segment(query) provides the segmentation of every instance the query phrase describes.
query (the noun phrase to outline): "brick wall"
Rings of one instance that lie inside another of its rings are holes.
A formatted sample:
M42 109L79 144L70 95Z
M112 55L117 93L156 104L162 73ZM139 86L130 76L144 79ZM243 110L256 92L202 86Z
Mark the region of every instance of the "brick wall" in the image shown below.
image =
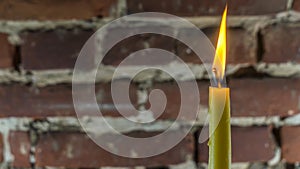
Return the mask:
M171 150L149 159L131 159L112 155L99 147L87 137L77 121L72 100L72 70L81 48L85 42L96 30L117 17L140 12L165 12L185 18L199 27L215 45L218 28L225 1L193 0L113 0L51 0L35 1L1 0L0 5L0 168L45 168L49 167L78 168L94 168L117 167L157 169L162 168L178 169L183 168L205 168L208 158L208 150L207 143L198 144L197 140L204 123L199 122L187 136ZM300 156L299 148L300 138L300 64L300 0L276 0L272 1L252 0L243 0L235 1L229 0L228 35L228 66L227 73L228 85L231 89L232 119L233 167L241 169L294 169L299 168ZM203 64L186 45L169 37L153 34L147 34L130 37L120 42L105 56L100 71L105 70L103 74L97 75L96 94L98 103L108 105L103 111L104 117L114 122L127 126L126 122L113 105L110 87L113 70L130 53L147 48L160 48L174 53L195 70L201 98L201 108L205 111L207 107L209 81L201 71ZM164 113L159 116L156 122L149 124L151 130L141 127L126 127L125 134L137 137L145 137L154 135L166 129L162 122L169 124L178 116L180 92L175 82L160 71L145 71L135 78L130 87L129 95L133 106L138 109L149 108L149 103L146 99L152 89L160 89L164 91L168 100ZM89 65L87 72L95 67L94 58L87 57L85 62ZM171 135L178 135L186 124L179 123L179 128L173 131ZM103 37L109 36L122 28L107 31ZM116 82L121 85L130 75L125 75ZM184 78L185 74L175 67L178 77ZM113 133L107 133L113 141L118 141ZM133 110L128 110L128 116L135 115ZM147 25L148 20L144 18L139 19ZM132 67L144 66L132 62ZM182 27L176 31L190 31ZM150 150L155 149L155 145L148 145ZM155 18L164 22L165 18ZM194 38L192 31L189 38ZM160 143L165 140L155 140Z

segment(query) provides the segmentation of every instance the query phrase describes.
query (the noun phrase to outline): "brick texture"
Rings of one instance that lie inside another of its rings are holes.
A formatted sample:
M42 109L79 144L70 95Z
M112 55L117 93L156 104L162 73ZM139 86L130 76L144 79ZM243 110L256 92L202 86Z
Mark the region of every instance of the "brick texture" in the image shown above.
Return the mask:
M70 1L68 0L46 0L42 1L34 0L28 1L8 0L4 0L0 2L0 18L6 20L50 20L73 19L88 19L94 17L99 17L108 16L116 10L116 0L87 0L89 1L81 0Z
M70 168L93 168L107 166L113 166L117 167L128 166L130 167L143 165L149 167L161 166L183 162L190 156L193 154L194 148L193 138L190 134L182 141L172 149L160 155L148 158L138 159L120 157L109 153L98 146L84 134L78 133L69 133L64 132L60 133L49 133L41 136L38 142L35 155L36 159L36 163L37 167L50 166L56 167L63 166ZM122 141L115 135L110 134L100 135L111 144L113 144ZM132 137L149 137L158 133L132 132L127 134ZM166 140L157 140L157 142L167 141L177 135L180 131L172 132L167 135ZM155 147L156 143L146 146L150 150ZM126 147L123 149L118 149L121 151L130 151L130 147ZM124 142L124 146L132 144ZM137 153L141 150L133 150Z
M79 168L109 168L113 167L128 168L201 168L200 164L194 167L186 166L186 162L201 163L207 162L209 148L206 142L200 145L197 141L201 127L208 133L208 128L201 125L208 110L208 91L210 84L206 74L197 81L199 93L193 90L191 83L181 67L174 63L176 55L191 66L194 71L202 71L202 62L189 47L176 39L160 34L149 33L155 30L179 37L186 34L196 48L201 50L201 54L213 58L214 51L205 51L216 46L220 21L226 2L228 7L227 48L227 61L229 74L226 85L231 89L231 116L237 120L241 119L256 120L275 116L281 119L273 124L266 123L259 125L245 125L238 121L232 128L232 163L247 163L247 168L297 168L300 161L300 125L290 126L285 119L297 121L300 110L300 0L227 0L78 0L0 0L0 168ZM134 157L143 151L130 146L140 146L151 152L158 148L159 143L164 147L187 128L192 120L197 120L190 133L173 148L156 156L141 159L120 157L109 152L96 145L80 128L65 123L76 121L76 117L91 116L85 120L102 115L94 108L99 108L104 116L120 127L127 129L125 135L136 138L145 138L160 134L165 126L176 121L177 128L166 134L165 138L156 140L148 144L136 145L120 138L114 133L107 133L104 127L93 128L103 132L98 137L116 152L129 152ZM106 71L98 72L97 76L102 78L95 84L95 89L86 89L90 82L82 82L77 84L66 81L59 83L55 77L71 78L72 74L61 74L61 70L73 70L80 51L84 57L84 72L89 72L96 67L96 57L105 54L101 64ZM200 42L197 33L184 25L173 26L170 18L159 18L159 14L149 17L136 17L128 20L120 19L122 24L103 26L118 17L139 12L163 12L185 18L197 25L208 38L209 47ZM171 66L177 74L178 79L160 80L167 74L154 70L150 74L138 74L139 81L130 83L129 91L125 90L128 75L134 73L135 68L148 68L152 65L158 65L162 67ZM117 89L111 88L111 73L125 59L131 59L121 74L122 79L115 81ZM123 120L146 120L153 117L157 122L142 124L136 123L128 126ZM81 99L79 107L83 114L76 115L72 95ZM47 72L52 72L55 76L49 76L43 87L39 86L40 76L46 76ZM293 73L288 77L282 77L270 71L279 71L283 68L285 72ZM188 89L184 99L176 81L180 79L180 83ZM200 95L200 102L196 110L192 106L195 99L194 94ZM5 148L9 148L14 158L8 163ZM92 105L88 100L88 94L96 97L97 105ZM25 126L9 122L30 120L29 124ZM154 114L139 113L136 109L145 109L151 110ZM100 33L91 38L97 28L105 28L105 32ZM270 159L279 161L278 166L270 166ZM91 43L85 51L81 51L88 39ZM119 102L114 103L112 89L116 95ZM129 36L119 42L118 36ZM163 100L162 91L167 101L164 108ZM262 63L264 68L265 74L259 69ZM72 93L72 87L79 89L76 93ZM160 90L157 96L150 92ZM39 124L46 121L50 127ZM278 155L278 148L282 153L279 160ZM159 51L164 50L167 54L161 55ZM181 105L181 101L187 101L187 105ZM184 112L178 117L179 110ZM135 34L140 31L146 34ZM55 120L61 123L58 127ZM112 47L106 52L106 47ZM118 146L120 142L124 147Z
M162 12L180 16L190 16L213 15L221 15L223 11L225 5L225 1L213 1L205 0L201 1L195 0L181 0L177 1L167 0L155 0L151 1L143 0L127 0L128 13L147 12ZM228 2L229 10L229 14L234 15L253 15L272 14L286 10L287 0L277 0L273 1L271 6L267 1L253 0L243 0L237 1L229 0Z
M282 154L283 158L286 162L291 163L299 162L300 160L300 156L299 151L297 151L300 141L300 127L283 126L281 130L281 138L282 150Z
M263 30L264 44L264 53L262 61L264 62L271 63L292 62L300 63L300 53L299 49L300 43L300 39L298 38L294 38L297 37L300 33L300 26L298 25L279 24L277 25L270 26Z
M232 127L232 162L265 162L273 158L275 154L274 155L275 149L275 142L272 136L270 128L266 127ZM199 162L208 162L208 149L207 142L206 142L199 145Z
M11 131L9 134L9 140L11 151L14 157L14 160L12 164L15 167L31 167L30 160L30 148L31 146L30 142L29 133L20 131Z
M232 29L228 29L227 41L228 45L228 52L227 63L232 64L246 63L250 63L251 64L256 63L256 38L249 32L241 28L230 28ZM193 63L198 64L202 63L202 62L196 54L190 50L187 46L182 43L179 43L177 48L178 52L178 56L184 61L188 63ZM209 38L214 46L216 46L217 42L218 34L219 30L216 28L204 28L206 29L202 29L203 33ZM189 30L181 30L184 31L189 31L190 38L194 38L193 32ZM199 41L199 39L194 39L195 42Z
M35 70L56 69L60 69L73 68L80 51L84 44L93 33L93 31L75 30L70 31L68 30L56 30L56 31L25 33L22 36L23 43L21 47L21 53L22 67L27 70ZM86 68L89 69L93 68L94 64L94 52L90 50L91 54L85 59Z
M0 135L0 161L1 163L4 159L3 154L3 149L4 147L3 142L3 138L1 133Z
M158 58L146 52L139 55L135 56L129 55L131 54L139 50L150 48L156 48L164 50L175 53L175 39L162 35L148 33L140 35L135 35L127 38L114 45L112 49L108 49L109 44L113 42L113 40L119 40L117 35L124 35L125 30L127 35L134 34L138 31L142 30L143 31L147 30L152 31L153 29L157 30L168 31L173 31L173 29L169 27L165 26L154 26L150 24L143 26L139 26L134 28L130 27L131 23L125 24L124 25L107 30L107 34L102 38L105 39L101 45L102 50L107 49L109 50L107 54L103 57L102 63L106 65L111 65L115 66L120 64L125 58L129 58L130 57L131 61L126 65L137 65L166 64L173 60L173 57L160 57Z
M294 0L293 3L293 9L297 11L300 11L300 1L298 0Z
M8 41L8 35L6 34L0 33L0 68L10 68L14 66L13 63L13 57L15 53L15 49L13 45L11 45Z
M256 79L241 78L243 79L231 79L229 85L231 89L231 96L232 116L271 116L278 115L283 117L295 114L299 112L299 79L274 79L270 78Z
M150 109L153 111L154 115L155 118L167 120L171 119L174 120L178 117L179 112L182 107L181 102L181 93L178 85L174 82L175 83L169 82L165 83L158 83L154 85L152 89L149 90L149 94L153 89L157 89L163 91L166 96L167 102L166 106L162 114L160 114L161 112ZM200 101L201 108L203 109L207 108L208 98L208 90L209 82L207 81L198 81L198 86ZM186 109L182 109L184 115L180 116L181 121L182 120L194 120L195 118L195 114L190 112L194 112L194 110L192 109L184 108ZM184 97L190 100L186 101L189 103L194 102L192 101L196 99L193 96L195 91L191 90L186 94L191 96L187 98L185 94ZM191 82L181 82L180 85L181 85L185 88L192 88ZM162 101L159 100L162 98L155 98L153 103L156 104L161 105ZM149 99L146 106L147 109L151 108L150 107ZM193 105L189 105L187 107L191 106ZM154 106L157 107L161 107L159 106ZM200 115L199 118L201 117Z
M72 97L72 90L71 85L64 85L50 86L42 88L32 88L15 84L16 85L4 85L0 86L0 101L2 105L0 109L1 113L0 117L5 117L9 116L22 117L24 116L37 118L51 116L74 116L75 114L73 102ZM103 115L112 116L121 116L112 104L113 102L111 97L110 88L110 83L96 84L96 96L98 101L101 106L100 108ZM129 91L129 96L133 105L133 106L137 106L137 102L136 89L133 84ZM123 89L124 81L116 82L119 89ZM132 110L128 110L127 107L121 110L128 112L128 115L132 115ZM83 90L84 94L90 93L93 91L87 91ZM89 115L96 115L92 112L86 112ZM121 99L121 104L123 104Z

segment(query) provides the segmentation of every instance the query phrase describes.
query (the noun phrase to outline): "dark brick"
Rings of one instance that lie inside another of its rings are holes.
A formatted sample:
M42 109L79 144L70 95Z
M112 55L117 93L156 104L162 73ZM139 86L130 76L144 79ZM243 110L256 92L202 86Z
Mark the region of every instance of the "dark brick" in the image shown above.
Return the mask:
M22 36L23 43L21 47L21 55L22 65L24 69L31 70L59 69L73 68L80 51L84 44L93 33L93 31L77 30L70 31L68 30L58 30L54 31L42 32L38 32L30 33L32 32L23 33ZM86 58L85 62L87 69L91 69L94 65L94 57L92 51L91 54ZM90 50L95 50L94 48Z
M257 79L231 79L229 85L231 89L231 94L232 116L276 116L278 115L283 117L295 114L299 112L299 83L300 81L296 79L286 79L282 78L276 79L269 78Z
M281 135L282 153L282 157L284 160L285 161L289 163L295 163L300 162L300 154L298 150L299 145L300 141L300 127L298 126L292 127L294 126L283 126L281 130Z
M272 136L270 128L266 127L232 127L232 162L266 162L273 158L275 154L275 142ZM199 145L199 162L208 162L208 149L207 142L206 142Z
M14 66L13 63L13 55L15 54L15 50L14 46L9 43L8 39L8 35L6 34L0 33L0 68L10 68Z
M294 0L293 3L293 9L299 12L300 10L300 0Z
M41 1L37 0L26 1L10 0L4 0L0 2L0 18L6 20L50 20L73 19L88 19L93 17L97 17L108 16L116 10L116 0L87 0L89 1L81 0L70 1L68 0L45 0Z
M118 65L126 58L131 54L139 50L141 50L149 48L157 48L169 51L174 53L175 49L175 40L169 37L163 35L151 34L143 34L141 35L135 35L123 40L115 45L114 47L110 49L103 59L103 64L108 65L114 65L114 66ZM145 65L162 64L166 64L173 60L174 59L169 57L159 58L157 62L155 61L154 57L149 57L149 53L142 53L145 55L134 56L139 58L132 59L130 63L126 65ZM110 30L104 43L107 43L108 40L113 40L112 36L116 35L119 31L124 32L123 28L116 28ZM143 29L142 27L140 28L136 28L139 29ZM105 45L107 44L102 44ZM142 64L145 63L147 64Z
M195 0L181 0L177 1L167 0L154 0L150 1L144 0L127 0L127 8L129 14L133 13L142 12L162 12L180 16L191 16L214 15L221 15L224 9L226 1L217 1L201 0L203 1ZM228 1L229 13L231 15L253 15L272 14L286 10L287 0L277 0L273 1L271 6L268 1L254 0L242 0L238 1L230 0Z
M232 64L247 63L254 64L256 61L256 40L254 36L249 32L241 28L229 28L228 31L227 40L228 46L227 59L227 63ZM184 61L190 63L201 64L202 62L196 54L192 51L185 45L183 43L179 43L177 48L178 52L178 56ZM218 37L218 34L219 30L215 28L204 28L206 29L202 29L202 30L211 41L214 46L216 46ZM193 31L187 30L181 30L184 31L189 31L190 38L195 38ZM196 42L200 39L195 39L195 43Z
M162 91L163 91L166 96L167 102L166 106L162 114L158 114L162 112L160 112L153 110L154 116L156 118L167 120L171 120L169 119L175 120L177 117L181 107L181 94L180 90L178 86L175 82L167 82L165 83L160 83L154 84L153 88L149 90L149 94L153 89L158 89ZM198 88L200 96L200 105L202 109L203 109L207 108L208 102L208 92L209 82L207 81L200 81L196 84L198 84ZM179 119L184 120L194 120L195 118L195 114L192 109L183 109L183 116ZM192 97L195 91L191 90L186 94L190 96L188 102L192 102L196 98ZM191 86L191 82L186 81L188 82L181 82L181 85L188 88L188 87L192 88ZM154 103L158 104L162 103L159 98L155 99L154 98ZM146 106L147 109L151 108L150 107L149 99ZM154 106L157 107L162 107L160 106ZM199 117L200 119L200 114Z
M16 85L2 85L0 88L0 102L3 106L0 107L1 114L0 117L5 117L10 116L21 117L25 116L38 118L50 116L72 116L76 115L74 109L72 97L72 89L70 85L62 85L50 86L42 88L31 88L26 86ZM100 106L101 112L106 116L120 116L119 112L115 109L111 96L110 83L103 83L99 84L96 84L96 92L95 94ZM129 96L134 107L137 105L136 86L132 85L129 92ZM122 110L127 112L127 115L133 115L133 110L125 108L121 108ZM119 87L119 90L123 89L124 83L120 81L116 83ZM82 90L83 94L91 93L93 91L88 91ZM90 115L96 115L92 112L85 112ZM122 104L127 104L125 103L119 103Z
M180 163L186 161L187 157L192 155L194 151L194 145L193 136L189 135L172 149L162 154L153 157L136 159L132 158L127 158L114 155L104 150L97 145L84 134L82 133L70 133L62 132L60 133L49 133L41 136L36 147L36 151L35 155L36 159L36 164L38 167L51 166L56 167L63 166L69 168L83 168L81 167L91 168L107 166L116 167L125 167L139 166L154 167ZM105 134L100 136L112 144L122 142L123 140L118 139L118 136L111 134ZM128 136L137 138L141 137L145 138L159 133L131 132ZM180 133L182 131L175 131L168 134L166 140L157 140L157 142L166 142L174 136ZM155 143L147 145L147 149L152 150L158 144ZM119 151L130 151L130 147L126 147L125 149L118 148ZM123 143L129 145L132 143Z
M300 43L300 39L294 37L298 37L300 33L300 26L298 25L278 24L280 25L273 25L266 28L263 30L264 52L265 50L262 61L264 62L271 63L292 62L300 63L300 53L299 49Z
M287 7L288 0L276 0L272 1L272 6L268 1L252 0L243 0L237 1L233 0L229 0L228 2L228 6L229 14L232 15L258 15L273 14L284 11L288 8Z
M11 151L14 157L14 160L12 164L13 167L31 167L30 160L30 149L31 145L29 135L29 133L20 131L11 131L9 134L9 140Z

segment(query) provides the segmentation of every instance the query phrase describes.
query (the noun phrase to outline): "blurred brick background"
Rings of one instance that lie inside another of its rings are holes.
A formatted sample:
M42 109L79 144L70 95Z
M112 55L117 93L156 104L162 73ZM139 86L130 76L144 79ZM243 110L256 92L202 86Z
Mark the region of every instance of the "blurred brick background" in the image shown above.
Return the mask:
M168 152L149 159L128 159L112 155L100 148L85 135L77 121L72 102L72 69L81 48L87 39L99 28L110 21L121 16L141 12L164 12L186 18L200 28L211 40L214 45L217 38L218 28L225 1L196 0L53 0L0 0L0 7L0 168L112 168L116 167L158 169L205 168L208 157L207 143L197 144L197 138L202 127L200 122L184 140ZM275 0L271 1L255 0L229 0L228 35L228 63L227 80L231 89L232 117L233 168L244 169L296 169L300 167L300 84L300 0ZM201 68L201 62L189 48L175 39L155 34L147 34L131 37L120 42L104 57L102 68L113 68L131 53L148 47L165 49L174 53L191 66ZM172 122L177 116L180 93L175 82L167 78L161 78L161 73L146 72L144 78L137 78L132 84L129 94L133 105L138 108L147 108L150 104L142 99L141 95L147 96L152 89L164 90L168 100L165 112L159 117L159 121ZM106 74L98 77L96 88L99 104L113 105L110 90L111 71ZM209 81L201 74L197 78L201 97L201 107L207 107ZM156 132L140 129L130 129L125 133L138 137L146 137L161 132L164 128L155 123ZM114 108L103 110L105 117L114 120L123 118ZM88 64L93 68L94 58L86 58ZM107 29L107 37L114 31ZM124 78L117 81L121 86ZM178 134L181 130L176 130L173 134ZM187 30L179 28L178 32ZM142 23L148 20L141 18Z

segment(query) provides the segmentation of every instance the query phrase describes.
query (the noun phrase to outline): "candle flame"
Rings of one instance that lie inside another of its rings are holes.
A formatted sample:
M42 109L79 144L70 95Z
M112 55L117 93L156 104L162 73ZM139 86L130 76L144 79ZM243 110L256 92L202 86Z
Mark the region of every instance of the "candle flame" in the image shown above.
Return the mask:
M219 34L216 51L213 64L213 70L216 76L219 81L224 78L226 61L226 26L227 8L227 4L223 13L220 29Z

